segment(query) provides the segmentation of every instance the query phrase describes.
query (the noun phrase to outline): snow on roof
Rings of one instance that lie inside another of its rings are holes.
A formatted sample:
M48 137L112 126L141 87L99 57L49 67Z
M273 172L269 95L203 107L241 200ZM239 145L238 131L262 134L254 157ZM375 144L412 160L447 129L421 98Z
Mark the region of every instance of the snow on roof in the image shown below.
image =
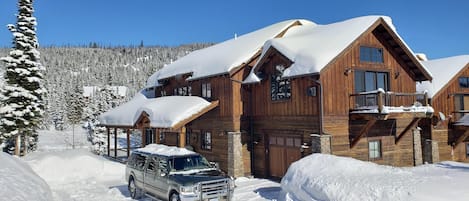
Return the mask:
M283 72L283 77L294 77L294 76L318 73L343 51L354 41L378 20L382 18L389 27L395 31L391 18L384 16L365 16L325 25L320 25L310 24L302 26L293 27L286 32L284 37L271 39L265 43L261 57L258 61L259 63L271 47L274 48L294 63ZM248 79L243 82L248 83L253 82L257 79L252 78L256 75L248 77ZM259 64L257 63L255 67L250 71L252 75ZM407 48L411 51L402 39L401 40ZM397 32L396 35L400 38Z
M302 24L313 24L315 23L305 20L289 20L280 22L258 30L218 44L199 50L193 52L164 67L152 75L147 81L147 87L156 86L158 85L157 81L163 79L178 75L191 73L192 74L189 80L200 78L213 75L224 74L246 62L260 50L265 41L275 37L298 21Z
M417 83L416 87L417 91L427 91L430 98L440 91L443 87L465 67L469 64L469 55L459 55L461 56L456 56L438 59L426 61L421 61L422 64L433 74L438 76L433 77L432 82L426 81L420 82L422 83Z
M156 154L166 156L182 156L187 155L196 154L195 152L188 150L184 148L181 148L173 146L168 146L160 144L150 144L142 148L140 148L135 151L138 151L143 152L151 154Z
M137 120L137 119L140 114L137 115L136 113L140 106L145 104L150 101L143 94L139 92L129 101L100 115L99 120L101 124L111 126L133 126Z
M151 122L149 126L159 128L171 128L181 121L189 118L209 106L211 103L200 97L194 96L168 96L148 99L141 93L137 93L132 100L99 116L99 120L102 125L113 126L133 126L143 112L147 113Z
M150 123L150 127L165 128L170 128L174 126L181 121L189 118L195 114L201 111L205 108L211 104L211 103L200 97L194 96L164 96L166 97L155 98L150 101L141 107L137 111L137 115L140 115L143 111L149 115Z

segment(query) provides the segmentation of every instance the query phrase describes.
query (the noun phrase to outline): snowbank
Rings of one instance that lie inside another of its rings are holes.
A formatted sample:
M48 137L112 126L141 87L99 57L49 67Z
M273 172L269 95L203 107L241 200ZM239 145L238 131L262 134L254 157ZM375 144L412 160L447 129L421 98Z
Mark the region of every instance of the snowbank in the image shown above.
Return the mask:
M100 156L94 155L87 149L76 149L72 150L64 150L60 152L35 152L30 154L23 158L37 174L41 176L50 186L54 193L54 200L81 200L85 201L112 200L126 200L127 198L121 193L126 192L125 173L125 165L105 159Z
M379 165L350 158L319 154L314 154L293 163L290 167L281 184L282 190L279 200L337 200L357 201L378 200L384 201L407 200L427 201L448 200L466 200L469 196L469 190L467 190L467 181L469 181L469 165L455 162L447 162L408 168L401 168Z
M19 201L27 201L31 200L40 201L48 201L52 200L52 194L50 189L46 182L36 174L32 171L30 167L19 159L2 152L0 152L0 173L1 177L0 182L0 200Z

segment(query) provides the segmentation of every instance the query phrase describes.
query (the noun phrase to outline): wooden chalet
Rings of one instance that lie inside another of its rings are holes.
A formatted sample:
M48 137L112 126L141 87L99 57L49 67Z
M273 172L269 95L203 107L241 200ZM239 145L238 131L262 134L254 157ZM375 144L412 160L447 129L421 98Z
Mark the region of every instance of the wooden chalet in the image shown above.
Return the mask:
M245 93L249 100L250 105L245 112L249 118L250 131L254 136L254 172L256 176L277 178L282 177L291 163L312 152L329 153L336 155L347 156L367 161L397 166L410 166L421 163L421 151L420 144L414 145L415 139L420 139L417 124L421 120L431 116L432 110L425 102L417 102L424 99L425 94L417 94L414 84L419 81L432 80L431 76L417 60L411 51L397 34L386 17L368 16L318 27L313 25L298 27L287 32L288 37L269 40L264 47L263 54L244 83L250 83L246 88Z
M191 147L211 161L218 162L220 167L233 176L254 175L258 177L281 178L291 163L311 153L326 153L357 158L378 163L399 166L411 166L421 163L420 130L416 127L420 121L431 116L433 111L427 104L425 94L416 94L416 82L432 80L430 75L395 31L388 17L378 16L366 16L326 25L319 25L306 20L293 20L281 22L256 31L192 53L161 69L150 77L143 92L151 99L160 99L169 96L185 97L196 96L203 98L209 103L205 108L170 129L158 127L151 123L159 118L146 118L152 114L138 112L116 113L112 115L131 115L134 123L129 127L141 129L143 145L150 142ZM122 126L117 123L102 123L110 128ZM165 141L158 141L164 131ZM156 116L165 114L154 109Z
M430 152L424 155L424 162L437 162L441 160L469 161L469 116L465 114L469 113L469 55L456 56L432 60L423 60L422 63L432 74L436 75L432 82L417 83L417 91L428 91L430 103L434 109L434 114L432 118L422 122L420 126L423 130L422 135L422 143L425 151Z

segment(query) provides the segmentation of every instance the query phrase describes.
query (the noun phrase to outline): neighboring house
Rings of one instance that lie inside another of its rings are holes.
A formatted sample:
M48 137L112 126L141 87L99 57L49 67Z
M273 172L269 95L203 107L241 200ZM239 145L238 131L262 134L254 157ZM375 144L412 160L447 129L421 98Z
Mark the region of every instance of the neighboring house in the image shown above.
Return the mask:
M434 109L434 115L432 119L422 123L423 132L422 136L424 148L434 153L433 155L429 154L425 158L425 162L437 162L441 160L469 161L469 115L464 115L469 113L469 55L457 56L431 60L421 62L435 76L432 82L427 82L417 83L417 91L428 91L429 101Z
M125 110L132 118L124 123L110 123L119 118L119 114L110 112L103 115L101 122L109 128L129 128L142 130L144 143L157 142L182 146L191 145L195 151L201 153L210 160L218 162L221 168L233 176L254 175L260 177L281 178L291 163L310 153L329 153L398 166L410 166L421 163L420 131L416 127L420 120L431 116L433 111L425 102L425 94L416 94L416 82L431 80L431 76L421 64L395 31L388 17L380 16L366 16L326 25L319 25L306 20L293 20L281 22L256 31L192 53L159 70L148 79L146 91L154 90L156 98L147 100L151 102L168 98L160 96L175 96L179 99L189 98L183 96L198 96L206 100L202 107L191 115L170 125L155 125L170 114L143 106L151 110L151 114L139 107ZM178 107L169 102L163 103L162 108ZM177 110L184 114L186 105Z

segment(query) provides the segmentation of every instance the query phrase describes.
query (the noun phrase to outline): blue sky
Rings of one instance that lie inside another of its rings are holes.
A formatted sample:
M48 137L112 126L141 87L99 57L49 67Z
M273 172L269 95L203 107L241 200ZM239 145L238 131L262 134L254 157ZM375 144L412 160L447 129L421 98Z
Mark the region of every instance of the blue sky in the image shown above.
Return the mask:
M236 34L241 35L283 20L297 18L304 18L320 24L326 24L359 16L376 14L391 16L398 32L412 49L416 52L424 52L431 59L464 54L469 54L469 1L463 0L394 0L390 1L378 0L361 0L357 1L345 0L233 0L229 1L217 0L131 0L35 0L35 15L38 19L38 36L41 46L56 45L81 45L95 42L105 45L137 45L142 41L147 45L175 45L199 42L219 42L232 38ZM15 23L16 5L17 0L0 0L0 47L10 47L12 36L6 28L6 24Z

